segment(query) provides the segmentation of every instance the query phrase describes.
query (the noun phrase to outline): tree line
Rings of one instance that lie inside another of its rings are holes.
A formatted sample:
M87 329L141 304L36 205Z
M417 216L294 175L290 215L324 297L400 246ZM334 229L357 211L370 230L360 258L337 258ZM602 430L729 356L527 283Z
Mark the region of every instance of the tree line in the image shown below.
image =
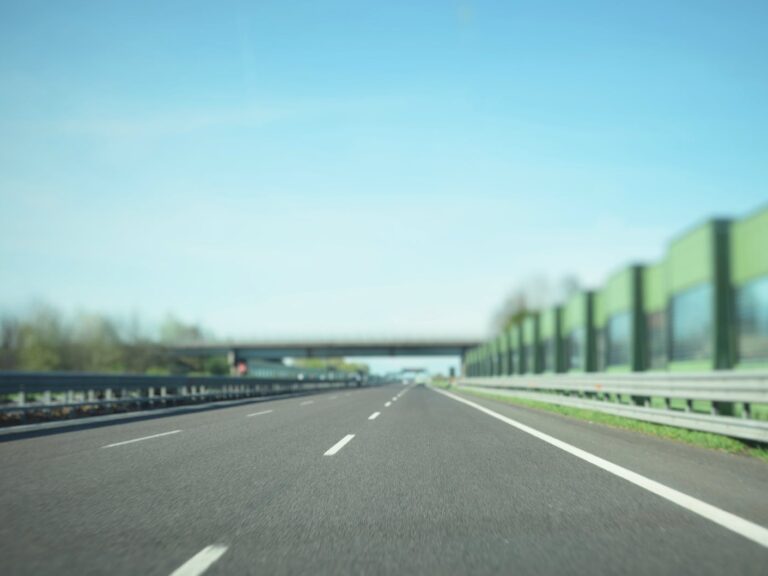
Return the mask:
M166 350L167 344L192 343L210 339L211 335L202 327L168 316L162 323L154 336L146 335L136 318L123 322L99 313L80 313L73 316L66 316L52 306L38 304L20 314L5 314L0 317L0 370L48 371L53 370L155 374L189 373L210 374L227 374L229 370L226 358L182 358L169 354Z

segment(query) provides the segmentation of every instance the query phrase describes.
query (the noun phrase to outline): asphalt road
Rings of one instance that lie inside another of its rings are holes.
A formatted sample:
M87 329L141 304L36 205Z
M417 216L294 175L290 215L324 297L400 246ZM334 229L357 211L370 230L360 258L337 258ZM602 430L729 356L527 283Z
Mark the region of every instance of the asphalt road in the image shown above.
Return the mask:
M768 574L768 543L759 542L768 532L768 464L468 396L475 407L426 387L388 386L276 400L22 439L0 438L0 570L5 574L133 574L189 576L195 574L692 574ZM588 459L629 471L705 506L679 504ZM578 455L510 424L504 417L585 452Z

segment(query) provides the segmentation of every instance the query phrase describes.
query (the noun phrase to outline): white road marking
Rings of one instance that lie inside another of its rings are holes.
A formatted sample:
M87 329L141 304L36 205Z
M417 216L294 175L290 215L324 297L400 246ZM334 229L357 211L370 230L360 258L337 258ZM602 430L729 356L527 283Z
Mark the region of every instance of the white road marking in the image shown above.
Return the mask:
M340 451L344 446L354 438L355 434L348 434L333 446L324 453L325 456L333 455Z
M109 448L129 444L146 440L169 435L175 434L181 432L181 430L174 430L172 431L166 432L148 436L115 443L103 446L102 448Z
M390 407L391 405L391 401L390 403L389 401L385 403L385 407Z
M396 396L394 397L393 397L391 401L393 402L397 401L398 397Z
M305 406L303 405L308 405L314 403L314 400L309 400L308 401L300 402L302 403L299 405Z
M763 546L768 548L768 528L764 527L714 506L611 462L500 414L481 405L445 391L432 388L432 390L478 410L486 414L602 469L682 507Z
M380 412L375 412L370 416L369 416L368 420L375 420L380 414Z
M218 544L208 546L199 552L169 575L172 576L198 576L202 574L227 551L228 547L223 545Z
M337 396L333 396L329 397L329 400L333 400L337 399Z
M247 417L251 417L256 416L268 414L273 412L273 410L264 410L266 411L262 411L254 413L248 414Z

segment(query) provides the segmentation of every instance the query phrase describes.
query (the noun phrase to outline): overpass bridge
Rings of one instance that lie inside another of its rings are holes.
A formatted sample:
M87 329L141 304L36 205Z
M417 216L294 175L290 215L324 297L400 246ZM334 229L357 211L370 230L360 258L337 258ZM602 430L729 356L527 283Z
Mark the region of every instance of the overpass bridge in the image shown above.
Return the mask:
M481 342L480 338L403 338L381 339L348 339L281 339L241 342L203 343L183 344L168 347L169 351L180 356L202 356L227 355L231 366L235 366L240 361L254 359L273 361L281 361L285 358L361 357L430 356L450 356L463 358L466 352Z
M434 338L410 339L280 339L253 341L179 344L167 347L170 351L187 356L206 356L235 353L238 357L274 360L290 357L295 358L397 356L463 356L466 351L482 342L481 338Z

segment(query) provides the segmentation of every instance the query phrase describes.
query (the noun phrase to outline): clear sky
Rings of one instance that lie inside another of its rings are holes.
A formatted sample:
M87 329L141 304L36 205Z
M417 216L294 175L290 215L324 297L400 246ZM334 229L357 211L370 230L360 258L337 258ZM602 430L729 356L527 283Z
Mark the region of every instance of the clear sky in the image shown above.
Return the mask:
M742 215L768 200L768 1L518 2L303 2L3 1L0 14L0 309L17 311L33 301L118 315L137 313L152 324L169 312L207 326L219 337L485 335L493 313L510 290L538 274L553 278L572 273L591 286L628 261L659 258L669 238L711 214Z

